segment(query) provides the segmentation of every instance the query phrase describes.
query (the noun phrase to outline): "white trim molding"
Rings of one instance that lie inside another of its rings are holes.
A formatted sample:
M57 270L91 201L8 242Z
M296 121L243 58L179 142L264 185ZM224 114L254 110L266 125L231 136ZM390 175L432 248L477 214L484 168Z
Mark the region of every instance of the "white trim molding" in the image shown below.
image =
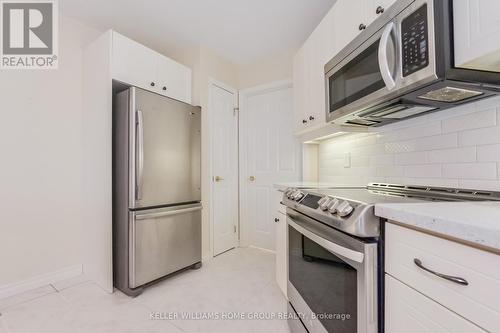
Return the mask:
M47 285L53 283L65 280L79 276L82 274L82 265L78 264L61 269L57 271L51 272L37 276L24 280L1 286L0 287L0 299L6 298L15 295Z

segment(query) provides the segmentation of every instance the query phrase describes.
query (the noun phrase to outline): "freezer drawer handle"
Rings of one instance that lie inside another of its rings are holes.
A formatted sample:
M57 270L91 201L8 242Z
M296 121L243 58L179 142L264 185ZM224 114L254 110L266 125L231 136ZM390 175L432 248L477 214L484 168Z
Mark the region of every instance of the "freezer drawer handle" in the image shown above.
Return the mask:
M140 215L136 215L136 220L141 220L150 219L169 216L183 214L196 211L202 210L202 207L192 207L194 208L189 208L177 210L168 211L155 213L144 214Z
M136 114L136 128L137 126L136 150L137 154L136 159L136 200L142 200L143 182L144 160L144 133L143 118L143 114L141 110L138 110Z
M414 261L415 265L421 269L434 275L449 281L462 285L466 286L469 284L468 281L462 278L443 274L437 272L432 270L425 267L420 259L414 257Z

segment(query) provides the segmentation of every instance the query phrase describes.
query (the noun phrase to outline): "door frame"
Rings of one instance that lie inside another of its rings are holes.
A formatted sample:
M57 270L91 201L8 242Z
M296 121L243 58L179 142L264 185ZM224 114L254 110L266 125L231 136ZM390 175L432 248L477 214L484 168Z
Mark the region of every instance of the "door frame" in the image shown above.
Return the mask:
M210 258L215 257L214 236L214 207L213 203L214 193L214 182L213 178L214 174L213 160L214 144L214 130L215 128L214 119L212 88L215 87L225 90L234 95L233 108L238 109L239 97L238 90L226 84L211 77L209 77L208 90L208 108L209 134L210 145L209 146L209 161L208 161L210 190L209 211L209 223L210 241L209 239L210 247ZM240 246L240 241L239 232L240 228L239 213L239 196L238 199L238 208L237 234L237 242L236 246ZM239 112L237 113L238 119L238 134L236 139L239 140ZM238 166L238 197L239 195L239 164ZM239 163L239 150L238 152L238 165ZM239 148L239 142L238 144L238 150Z
M250 246L250 223L248 220L244 205L241 204L245 202L247 190L247 181L246 177L247 173L247 137L243 127L245 116L246 107L245 102L248 97L250 97L261 94L285 89L293 87L293 80L282 80L242 90L239 93L239 108L240 112L239 119L239 140L238 144L239 150L239 232L239 240L241 248Z

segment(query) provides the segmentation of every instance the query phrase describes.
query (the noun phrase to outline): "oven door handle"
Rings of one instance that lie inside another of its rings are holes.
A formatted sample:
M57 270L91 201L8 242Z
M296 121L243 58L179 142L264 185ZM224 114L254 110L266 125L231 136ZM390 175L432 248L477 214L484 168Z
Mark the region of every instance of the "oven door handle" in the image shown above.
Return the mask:
M378 52L378 58L379 66L382 78L388 90L394 89L396 85L389 66L388 56L387 51L387 47L390 37L392 33L395 28L395 24L391 21L384 29L380 40Z
M307 237L333 254L342 256L355 262L362 263L364 259L364 253L363 253L349 249L334 243L319 236L307 229L301 226L292 220L292 219L288 219L288 224L296 230L303 235Z

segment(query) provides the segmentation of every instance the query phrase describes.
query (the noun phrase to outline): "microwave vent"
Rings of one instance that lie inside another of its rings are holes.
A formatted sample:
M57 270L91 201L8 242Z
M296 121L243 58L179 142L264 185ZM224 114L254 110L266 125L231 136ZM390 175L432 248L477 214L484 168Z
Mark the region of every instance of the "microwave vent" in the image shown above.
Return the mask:
M428 100L451 103L457 102L474 97L479 96L483 94L482 92L464 89L452 87L445 87L440 89L428 92L422 95L418 96L418 98Z

